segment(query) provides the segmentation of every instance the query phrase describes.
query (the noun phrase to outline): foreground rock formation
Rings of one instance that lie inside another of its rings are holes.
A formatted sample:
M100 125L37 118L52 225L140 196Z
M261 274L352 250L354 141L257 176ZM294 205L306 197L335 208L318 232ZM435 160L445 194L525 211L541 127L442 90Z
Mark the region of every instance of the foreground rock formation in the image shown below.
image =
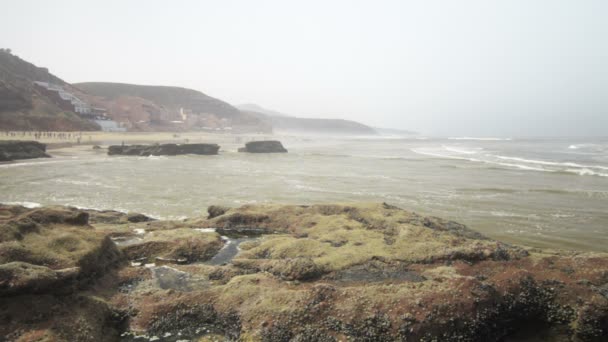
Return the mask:
M119 155L142 156L179 155L186 154L209 155L214 155L218 154L220 146L216 144L158 144L156 145L113 145L108 147L108 155Z
M50 157L46 152L46 145L35 141L0 141L0 161L9 161L21 159L46 158Z
M245 147L239 148L238 152L259 153L284 153L288 152L283 146L280 141L254 141L246 143Z
M209 217L179 221L156 221L142 215L78 210L58 207L34 209L0 205L0 339L12 340L129 341L139 340L352 341L502 341L529 340L600 341L608 339L608 254L563 252L520 247L494 241L458 223L431 217L425 217L385 204L276 206L246 206L236 209L212 206ZM245 234L252 237L239 245L240 251L222 266L206 262L216 253L225 251Z

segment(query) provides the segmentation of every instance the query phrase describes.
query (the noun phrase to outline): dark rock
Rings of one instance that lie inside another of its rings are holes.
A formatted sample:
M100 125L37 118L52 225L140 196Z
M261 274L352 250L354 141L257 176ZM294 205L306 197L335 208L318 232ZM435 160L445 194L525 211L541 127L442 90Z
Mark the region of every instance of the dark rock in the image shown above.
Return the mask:
M108 155L123 155L142 156L179 155L186 154L209 155L214 155L218 154L220 146L216 144L158 144L156 145L112 145L108 147Z
M27 213L20 218L20 220L30 220L36 223L43 224L65 224L83 226L88 224L89 215L87 212L69 208L61 208L63 207L55 208L52 207L46 208L35 209Z
M155 220L145 215L138 213L129 213L127 216L127 221L128 221L132 223L146 222Z
M230 209L229 207L212 205L213 206L208 207L207 211L208 213L208 219L211 219L220 216L224 214Z
M32 264L24 262L8 262L10 263L0 264L0 295L4 296L27 293L47 293L59 289L69 287L69 283L74 281L80 270L78 267L74 267L60 270L53 270L47 267Z
M284 153L288 152L283 146L280 141L256 141L252 142L248 142L244 148L239 148L238 152L259 153Z
M9 161L21 159L43 158L47 158L51 157L46 153L46 145L35 141L0 141L0 161Z

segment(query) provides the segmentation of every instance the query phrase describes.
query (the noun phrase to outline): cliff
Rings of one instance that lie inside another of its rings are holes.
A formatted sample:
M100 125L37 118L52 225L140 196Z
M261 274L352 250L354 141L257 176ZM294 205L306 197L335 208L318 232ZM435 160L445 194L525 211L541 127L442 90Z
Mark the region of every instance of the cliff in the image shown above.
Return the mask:
M62 86L69 87L67 83L49 72L46 68L38 67L14 55L8 49L0 49L0 130L45 130L68 131L96 130L100 128L94 123L81 118L74 113L63 109L33 86L34 81L48 82Z

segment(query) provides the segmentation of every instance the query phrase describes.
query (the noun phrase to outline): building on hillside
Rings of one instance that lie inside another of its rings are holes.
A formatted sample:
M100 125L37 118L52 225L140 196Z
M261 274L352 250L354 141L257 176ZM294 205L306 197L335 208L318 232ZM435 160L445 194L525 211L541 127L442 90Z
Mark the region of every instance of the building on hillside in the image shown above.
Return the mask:
M95 122L101 127L102 131L111 132L122 132L127 131L126 127L123 125L112 120L108 119L100 120L97 119L93 121Z
M46 82L34 81L34 86L42 93L49 98L62 109L67 111L71 111L78 114L83 117L90 119L107 119L106 109L100 108L94 108L73 94L68 92L62 87L58 85Z

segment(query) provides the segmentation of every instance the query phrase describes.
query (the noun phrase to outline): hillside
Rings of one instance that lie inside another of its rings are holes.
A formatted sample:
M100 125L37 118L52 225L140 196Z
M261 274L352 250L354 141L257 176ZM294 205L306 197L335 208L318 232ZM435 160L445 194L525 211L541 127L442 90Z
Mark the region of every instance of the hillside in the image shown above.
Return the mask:
M107 108L109 116L115 120L129 123L132 129L139 130L222 130L234 132L261 132L268 133L273 130L268 123L255 116L244 113L227 103L195 90L177 87L140 85L103 82L87 82L74 84L77 89L81 90L82 94L87 100L95 105Z
M67 83L49 72L46 68L38 67L14 55L7 49L0 49L0 130L50 130L63 131L86 130L95 130L100 128L94 123L83 119L74 113L60 108L51 100L33 86L34 81L48 82L62 86L69 87Z
M264 108L258 105L253 104L239 105L240 109L268 121L272 126L275 132L294 134L310 134L333 135L375 135L379 134L373 128L358 122L349 120L337 119L305 118L301 118L295 117L282 113Z
M250 103L246 104L242 104L235 106L238 108L243 111L255 112L265 114L269 116L285 117L289 117L291 115L286 114L276 111L264 108L256 104Z

